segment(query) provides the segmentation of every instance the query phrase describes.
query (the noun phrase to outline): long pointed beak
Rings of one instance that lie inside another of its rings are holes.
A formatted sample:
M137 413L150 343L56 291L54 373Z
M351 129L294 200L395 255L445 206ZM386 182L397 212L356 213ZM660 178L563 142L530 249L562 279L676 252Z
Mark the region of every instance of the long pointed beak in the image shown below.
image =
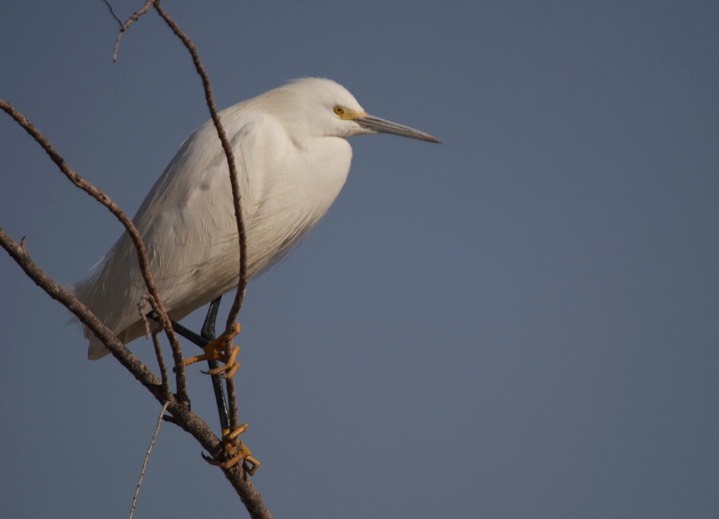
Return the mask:
M436 143L442 143L438 139L426 133L416 129L367 114L362 115L354 118L355 122L364 128L373 132L393 134L409 138Z

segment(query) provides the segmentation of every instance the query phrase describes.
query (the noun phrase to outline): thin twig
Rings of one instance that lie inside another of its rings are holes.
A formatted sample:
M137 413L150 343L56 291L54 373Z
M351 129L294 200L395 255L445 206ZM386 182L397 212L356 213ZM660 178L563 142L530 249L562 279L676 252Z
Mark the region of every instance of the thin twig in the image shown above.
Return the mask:
M152 328L146 309L145 305L149 304L150 298L147 294L140 299L137 305L138 316L140 317L143 322L145 330L145 338L149 340L153 334Z
M123 30L123 23L120 18L116 15L112 6L109 2L108 0L103 0L103 1L108 8L110 13L120 26L121 30Z
M119 23L119 31L116 40L113 52L113 62L117 62L121 41L124 34L132 24L139 20L144 14L148 12L155 0L147 0L143 6L137 10L124 22L117 16L108 0L102 0L108 8L112 16Z
M162 352L158 337L157 338L158 332L152 332L151 337L156 357L160 371L161 376L162 384L165 390L169 392L168 373Z
M133 497L129 515L129 519L133 518L139 494L144 478L147 466L149 462L150 456L153 449L160 430L161 425L163 421L163 417L170 403L166 401L163 405L160 413L157 422L151 441L146 452L140 474ZM153 334L153 339L155 338L155 334Z
M10 115L44 150L64 175L76 186L94 198L108 209L124 226L136 249L141 272L147 288L156 303L161 320L172 349L175 365L177 369L176 374L177 394L181 401L188 402L189 398L187 392L181 347L172 326L171 321L161 300L149 267L149 263L144 243L139 232L131 220L109 196L86 180L73 170L55 150L47 138L22 114L4 100L0 99L0 108Z
M212 93L212 89L209 77L200 59L198 51L190 39L162 7L158 0L152 5L158 13L174 33L183 43L189 52L198 74L201 78L205 94L206 101L215 127L223 148L228 164L238 236L239 258L239 275L238 284L233 303L227 318L225 329L229 332L236 320L243 301L247 284L247 260L246 233L241 210L241 195L239 187L239 179L233 152L231 146L221 122ZM227 382L228 402L230 409L230 425L233 429L238 426L236 396L232 379L228 377ZM227 348L231 347L228 338Z
M142 317L145 323L146 329L151 337L156 357L160 371L163 385L166 390L169 391L169 380L168 373L162 352L161 346L158 337L158 331L151 331L151 326L147 314L142 313ZM147 295L145 297L148 301L155 315L159 315L159 308L154 299L151 296Z

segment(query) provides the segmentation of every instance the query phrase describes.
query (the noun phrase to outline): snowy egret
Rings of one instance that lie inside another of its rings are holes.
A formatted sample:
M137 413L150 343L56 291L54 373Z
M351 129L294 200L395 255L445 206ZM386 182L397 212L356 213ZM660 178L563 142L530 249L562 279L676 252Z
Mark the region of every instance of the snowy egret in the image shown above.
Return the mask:
M367 114L356 100L344 87L328 79L307 78L297 80L226 109L219 114L235 154L247 240L248 279L256 276L280 257L326 213L344 184L350 167L352 151L346 137L374 133L389 133L431 142L440 142L426 133ZM239 275L237 233L227 163L213 124L209 120L186 140L146 197L133 220L144 240L157 287L171 318L176 321L236 287ZM128 235L123 234L88 278L74 285L75 295L126 343L144 334L145 328L140 312L146 291L132 243ZM83 333L89 341L88 357L95 360L109 352L86 326Z

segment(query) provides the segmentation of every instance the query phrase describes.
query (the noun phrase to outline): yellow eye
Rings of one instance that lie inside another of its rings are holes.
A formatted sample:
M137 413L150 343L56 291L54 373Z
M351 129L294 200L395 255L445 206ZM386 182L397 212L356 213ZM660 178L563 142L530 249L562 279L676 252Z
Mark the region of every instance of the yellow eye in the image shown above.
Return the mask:
M341 117L344 116L346 111L344 107L338 105L334 107L333 110L335 114Z

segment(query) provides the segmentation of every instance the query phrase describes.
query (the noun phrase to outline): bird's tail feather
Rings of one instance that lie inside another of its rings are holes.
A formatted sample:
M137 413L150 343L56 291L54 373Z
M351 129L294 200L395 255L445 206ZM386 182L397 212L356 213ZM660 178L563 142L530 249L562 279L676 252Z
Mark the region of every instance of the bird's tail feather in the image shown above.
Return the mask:
M87 356L89 360L97 360L109 354L109 350L105 346L94 334L88 327L84 327L84 336L88 339L89 343Z

